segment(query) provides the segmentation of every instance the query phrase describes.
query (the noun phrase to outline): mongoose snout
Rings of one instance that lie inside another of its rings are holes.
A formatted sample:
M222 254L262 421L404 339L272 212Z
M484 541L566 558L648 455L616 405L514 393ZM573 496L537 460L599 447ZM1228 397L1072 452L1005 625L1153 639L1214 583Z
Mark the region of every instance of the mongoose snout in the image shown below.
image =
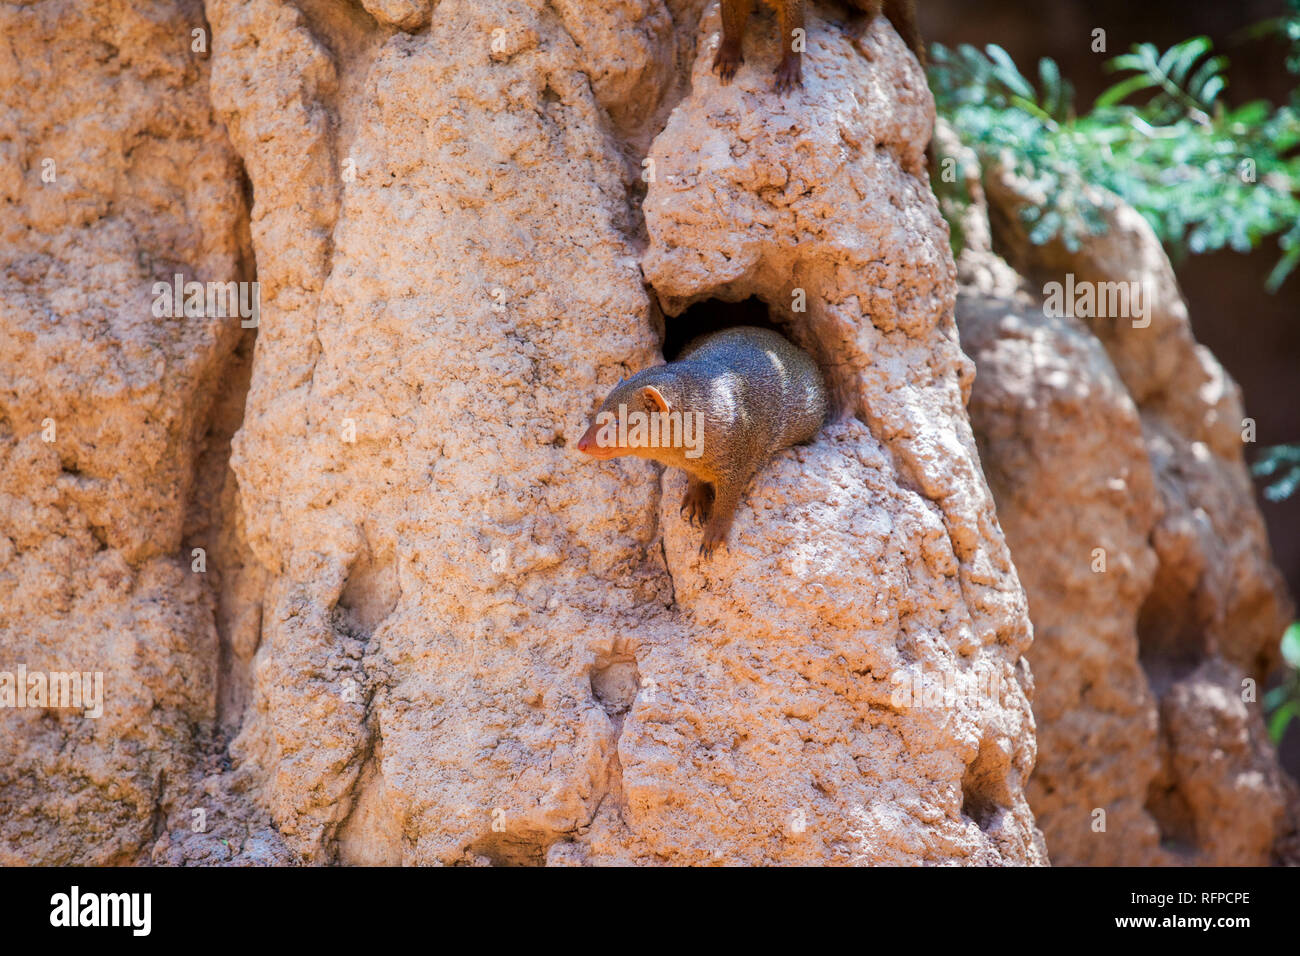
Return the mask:
M707 558L726 539L741 495L762 466L779 451L812 438L824 422L829 405L825 384L814 360L775 331L754 327L734 327L695 339L674 362L645 369L613 388L578 444L578 450L600 461L631 454L685 470L689 483L679 511L692 523L704 526L700 552Z
M616 447L603 447L597 442L596 437L598 429L594 423L583 435L578 442L578 450L598 460L607 460L619 456L622 452Z

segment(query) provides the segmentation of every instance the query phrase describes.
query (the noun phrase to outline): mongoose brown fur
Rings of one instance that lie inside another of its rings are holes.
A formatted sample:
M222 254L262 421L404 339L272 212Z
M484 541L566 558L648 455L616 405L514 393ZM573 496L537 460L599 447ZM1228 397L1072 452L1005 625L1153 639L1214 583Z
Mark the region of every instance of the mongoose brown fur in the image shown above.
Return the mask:
M925 51L916 23L915 0L844 0L847 5L864 15L849 28L856 36L883 11L895 29L914 52L923 66L926 62ZM765 0L778 14L783 54L776 71L775 90L782 95L801 84L801 54L794 49L794 31L804 29L804 0ZM754 0L722 0L723 39L715 56L713 67L724 85L728 84L743 61L742 47L745 30L754 5Z
M700 553L707 558L726 539L741 495L762 466L781 450L812 438L823 424L829 407L825 383L812 358L773 330L744 326L721 330L694 340L675 362L649 368L617 384L578 443L579 450L600 460L626 455L645 457L686 471L690 480L679 511L694 525L698 521L704 526ZM698 441L690 448L685 441L650 444L632 428L609 427L618 418L621 405L629 422L634 412L661 415L650 421L670 422L673 413L697 413Z

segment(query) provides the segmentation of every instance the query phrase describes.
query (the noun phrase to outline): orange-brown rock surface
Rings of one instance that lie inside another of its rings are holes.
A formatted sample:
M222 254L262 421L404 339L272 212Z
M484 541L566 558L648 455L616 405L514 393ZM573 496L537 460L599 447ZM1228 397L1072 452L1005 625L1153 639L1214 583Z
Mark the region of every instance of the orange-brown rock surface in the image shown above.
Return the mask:
M867 40L878 52L871 64L826 25L817 37L838 55L811 72L803 100L777 108L758 69L724 90L706 72L716 18L667 30L660 4L583 21L567 6L441 2L426 35L408 36L295 14L278 3L209 4L216 42L212 97L248 167L264 310L246 413L233 453L249 544L270 575L248 711L232 754L261 780L260 799L301 859L353 862L1034 862L1044 856L1020 789L1034 752L1020 657L1029 638L1021 594L993 516L961 405L969 370L951 328L953 273L942 225L919 164L932 106L916 65L883 23ZM617 378L659 359L651 294L676 311L693 298L759 295L836 370L843 408L821 441L781 456L750 491L727 554L705 567L675 504L681 481L634 462L594 468L572 449L593 405ZM629 111L672 95L661 62L698 47L692 88L653 142L644 226L632 198L641 166L624 155L643 130ZM890 700L905 669L933 682L987 669L1004 692L989 706L895 708ZM674 256L707 257L728 241L755 253L728 273L674 262ZM807 322L779 310L797 283L807 286ZM892 262L876 272L864 250L893 233ZM714 176L698 145L716 113L705 146L736 174ZM801 218L821 222L827 237L801 243ZM794 157L808 150L820 157L801 171Z
M104 716L38 707L0 709L0 862L218 864L1045 863L1058 838L1065 862L1083 862L1072 809L1111 807L1111 835L1150 849L1190 818L1198 860L1261 860L1279 833L1284 798L1254 713L1228 691L1269 663L1260 633L1281 610L1227 433L1203 416L1238 414L1212 361L1166 330L1203 373L1193 398L1138 394L1121 355L1141 378L1155 359L1073 322L1039 323L1024 301L1009 333L1001 299L967 333L982 370L973 399L987 470L1009 516L1009 551L966 413L975 368L957 343L957 272L923 162L934 107L918 64L884 19L855 40L811 14L804 89L783 100L771 93L772 31L753 30L744 68L727 88L708 71L720 28L716 5L699 0L363 0L215 0L135 5L51 0L1 11L0 98L6 214L0 239L0 669L103 671ZM595 405L619 378L661 359L666 343L731 314L733 306L782 330L816 356L834 391L835 413L814 442L780 453L747 490L727 547L706 564L678 507L685 480L640 460L589 463L573 447ZM179 273L201 282L258 282L259 321L156 315L154 285ZM1104 525L1113 573L1096 580L1035 548L1052 533L1026 474L1068 499L1073 543ZM1046 640L1036 705L1053 755L1036 778L1030 619L1041 603ZM1039 596L1053 575L1073 602L1100 601L1095 640ZM1053 428L1076 413L1101 423L1097 437L1070 445ZM1084 479L1030 466L1039 454L1068 457ZM1209 827L1250 805L1251 825ZM1079 675L1105 671L1116 683L1093 691ZM1056 748L1077 721L1077 758ZM1205 585L1212 562L1232 573Z
M103 716L37 706L0 708L0 863L122 863L147 859L161 822L214 745L219 648L212 577L194 571L192 510L201 505L201 459L225 375L242 336L241 319L156 317L153 284L180 274L199 282L253 279L240 164L207 102L208 60L192 51L192 30L205 26L199 3L159 3L144 11L129 3L50 2L0 7L0 159L4 163L0 224L0 671L101 673Z
M1243 461L1243 419L1239 390L1211 355L1197 344L1169 263L1148 225L1131 208L1117 207L1106 232L1072 252L1061 243L1034 247L1018 227L1025 186L996 171L985 177L995 230L974 222L956 311L963 342L978 366L970 409L986 471L1029 601L1036 639L1028 656L1035 675L1039 760L1028 793L1055 863L1079 865L1264 864L1289 858L1297 818L1294 786L1280 769L1263 724L1258 696L1276 660L1279 638L1292 610L1274 566ZM1148 315L1088 317L1086 306L1058 314L1044 300L1045 283L1065 283L1068 274L1076 284L1137 281L1150 306ZM991 238L1032 282L1025 281L989 251Z

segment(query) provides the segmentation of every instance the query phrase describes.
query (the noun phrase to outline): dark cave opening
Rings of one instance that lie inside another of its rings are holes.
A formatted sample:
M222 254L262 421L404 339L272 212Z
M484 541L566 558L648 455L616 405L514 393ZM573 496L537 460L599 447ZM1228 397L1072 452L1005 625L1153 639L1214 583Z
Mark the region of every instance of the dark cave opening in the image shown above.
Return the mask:
M665 316L662 337L662 351L666 362L674 361L690 341L703 335L739 326L754 326L774 330L793 341L788 329L773 319L769 307L759 297L753 296L740 302L728 302L718 299L709 299L693 304L677 316Z
M752 326L775 331L808 353L817 364L827 385L831 408L826 421L834 421L856 408L856 389L851 379L823 345L807 315L775 309L757 295L734 302L711 298L696 302L675 316L666 315L656 308L655 323L665 361L674 362L690 342L703 335L739 326Z

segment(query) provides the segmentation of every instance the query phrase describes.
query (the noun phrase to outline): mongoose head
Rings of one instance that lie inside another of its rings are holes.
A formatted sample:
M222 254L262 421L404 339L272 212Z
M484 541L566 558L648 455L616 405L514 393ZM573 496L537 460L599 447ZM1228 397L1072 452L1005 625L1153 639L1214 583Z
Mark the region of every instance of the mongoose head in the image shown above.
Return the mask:
M671 366L655 366L622 381L611 391L578 443L578 450L600 461L630 454L681 467L682 458L698 458L701 440L699 416L684 414L677 406L680 389Z

